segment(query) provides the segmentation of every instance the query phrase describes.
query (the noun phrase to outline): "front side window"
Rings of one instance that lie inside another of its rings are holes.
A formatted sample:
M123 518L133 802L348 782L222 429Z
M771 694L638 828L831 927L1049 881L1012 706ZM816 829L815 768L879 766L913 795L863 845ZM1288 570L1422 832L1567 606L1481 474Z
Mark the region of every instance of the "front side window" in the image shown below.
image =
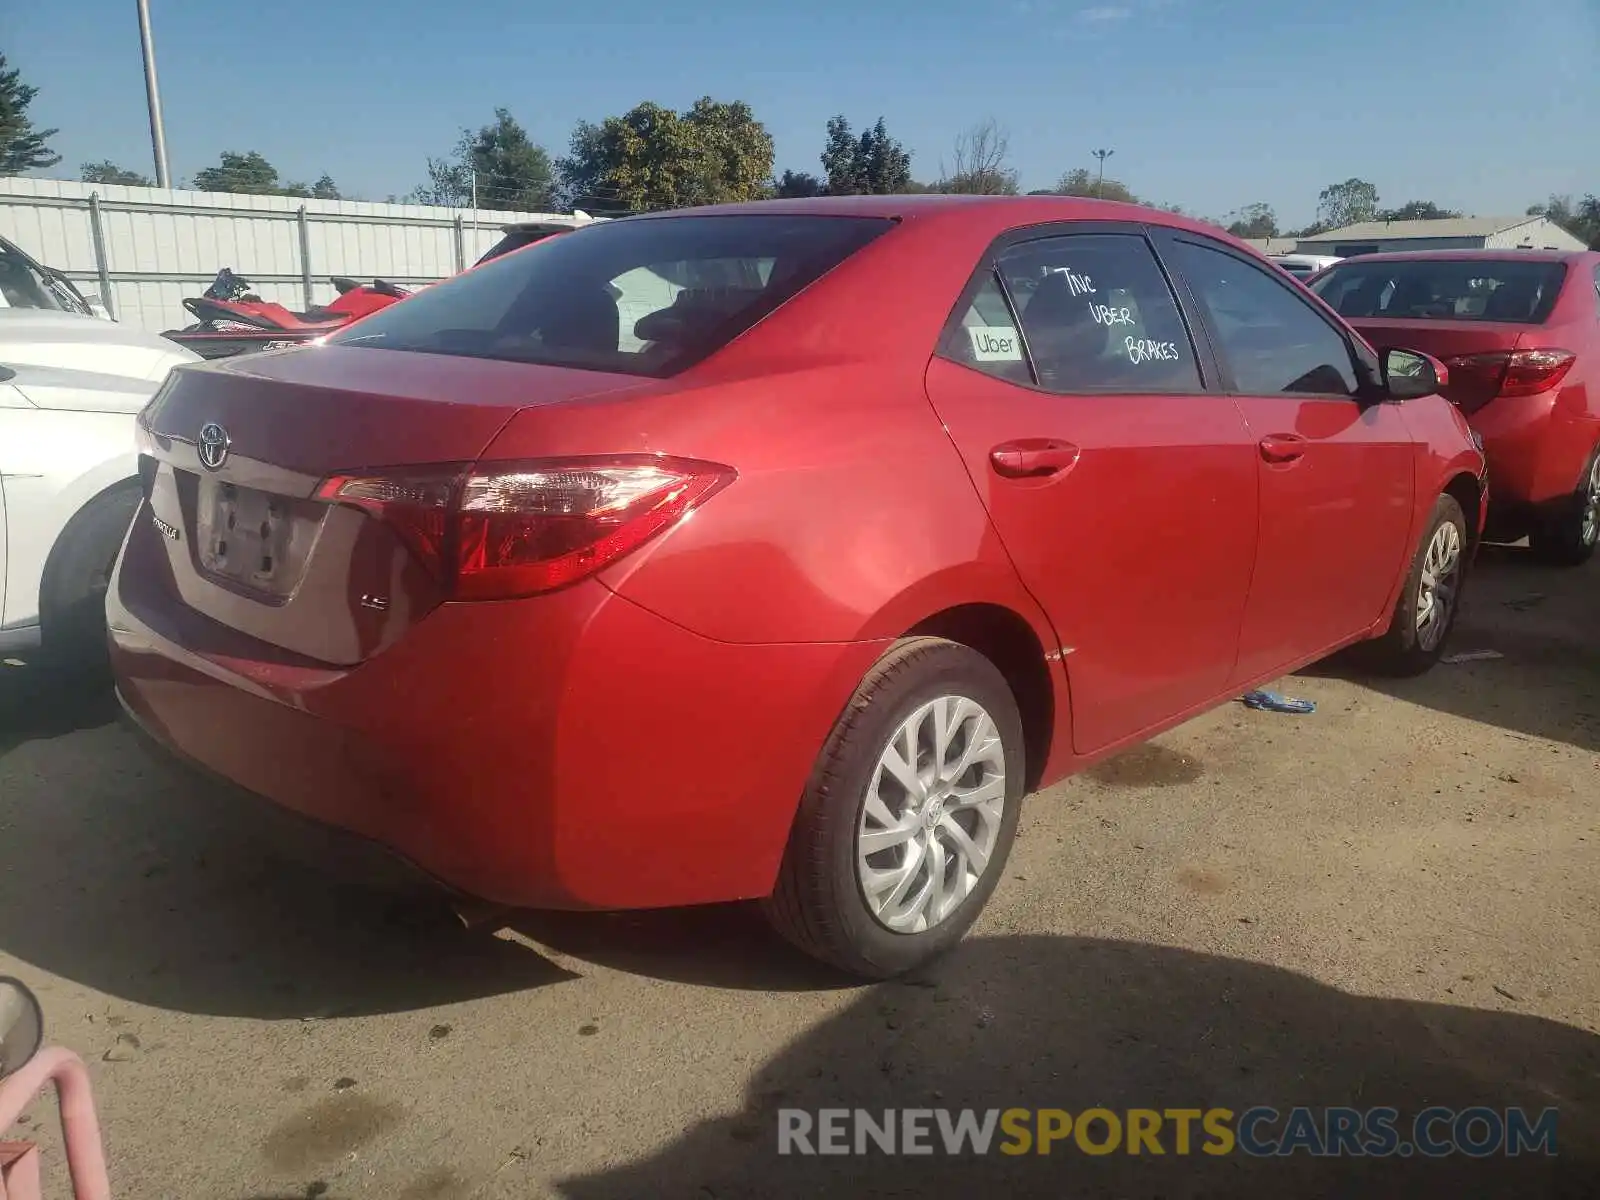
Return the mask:
M347 332L328 337L329 344L495 359L663 377L672 375L715 352L894 224L882 218L750 214L705 216L688 215L618 221L565 233L530 254L506 254L371 316Z
M1313 290L1339 314L1349 319L1378 319L1488 321L1536 324L1547 320L1560 292L1566 268L1558 262L1441 258L1348 263L1335 266L1317 280Z
M1170 244L1171 259L1205 306L1240 393L1254 395L1273 394L1355 396L1358 386L1350 348L1345 339L1292 287L1265 270L1232 255L1181 239Z
M997 265L1020 311L1021 326L1041 387L1060 392L1182 393L1202 390L1201 376L1188 333L1166 280L1145 238L1135 234L1081 234L1039 239L1018 244L1003 252Z

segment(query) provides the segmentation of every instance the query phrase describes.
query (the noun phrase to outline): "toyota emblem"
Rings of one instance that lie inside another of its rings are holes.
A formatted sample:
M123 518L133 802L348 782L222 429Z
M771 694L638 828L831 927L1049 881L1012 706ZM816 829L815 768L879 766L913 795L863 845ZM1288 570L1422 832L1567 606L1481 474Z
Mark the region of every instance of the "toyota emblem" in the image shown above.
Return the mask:
M202 425L197 442L197 451L200 462L206 469L214 471L220 469L227 459L231 448L231 441L225 429L219 424L212 422Z

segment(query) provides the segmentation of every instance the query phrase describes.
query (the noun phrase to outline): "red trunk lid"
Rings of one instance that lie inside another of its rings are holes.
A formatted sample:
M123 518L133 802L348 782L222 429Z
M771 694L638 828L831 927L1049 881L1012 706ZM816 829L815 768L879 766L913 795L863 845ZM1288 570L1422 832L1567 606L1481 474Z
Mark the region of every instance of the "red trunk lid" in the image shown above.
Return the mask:
M1347 318L1352 326L1379 352L1389 348L1403 348L1422 352L1444 361L1464 356L1511 351L1520 347L1532 328L1528 324L1474 320ZM1494 398L1497 386L1493 375L1477 371L1454 371L1444 394L1466 413L1474 411Z
M650 382L634 376L366 348L319 346L177 370L144 415L143 473L154 533L135 530L123 569L141 575L140 594L159 576L166 594L159 602L180 603L256 640L323 664L352 665L387 645L440 602L443 589L395 531L355 508L315 499L320 481L339 472L473 462L518 410L644 388Z

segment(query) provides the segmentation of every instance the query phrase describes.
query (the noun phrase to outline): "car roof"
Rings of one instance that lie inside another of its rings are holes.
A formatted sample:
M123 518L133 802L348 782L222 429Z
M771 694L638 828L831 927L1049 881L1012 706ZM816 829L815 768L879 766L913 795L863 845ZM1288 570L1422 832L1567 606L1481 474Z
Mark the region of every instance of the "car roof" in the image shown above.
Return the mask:
M1548 250L1505 248L1488 248L1484 249L1446 249L1378 252L1344 258L1339 265L1371 261L1386 262L1429 261L1519 261L1528 260L1561 263L1600 261L1600 253L1591 251Z
M1089 220L1150 223L1195 232L1249 251L1255 258L1263 255L1215 225L1176 213L1147 206L1089 198L1053 195L1033 196L926 194L865 195L762 200L629 215L628 221L666 219L725 214L779 214L845 216L872 216L897 219L928 218L949 219L962 217L992 225L997 233L1009 228L1059 221Z

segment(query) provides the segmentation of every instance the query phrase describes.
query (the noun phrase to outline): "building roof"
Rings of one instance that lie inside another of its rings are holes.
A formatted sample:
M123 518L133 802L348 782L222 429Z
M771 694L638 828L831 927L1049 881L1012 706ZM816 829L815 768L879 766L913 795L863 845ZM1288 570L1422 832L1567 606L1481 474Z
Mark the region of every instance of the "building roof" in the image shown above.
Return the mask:
M1469 217L1392 221L1366 221L1300 239L1301 244L1340 241L1367 241L1422 238L1492 237L1504 231L1541 221L1542 217L1525 215L1506 217Z
M1600 256L1596 252L1580 250L1559 250L1524 248L1441 248L1432 249L1393 250L1361 255L1356 259L1340 259L1341 262L1355 261L1360 263L1406 261L1461 261L1470 262L1527 261L1561 263L1574 263L1593 259L1600 263Z

